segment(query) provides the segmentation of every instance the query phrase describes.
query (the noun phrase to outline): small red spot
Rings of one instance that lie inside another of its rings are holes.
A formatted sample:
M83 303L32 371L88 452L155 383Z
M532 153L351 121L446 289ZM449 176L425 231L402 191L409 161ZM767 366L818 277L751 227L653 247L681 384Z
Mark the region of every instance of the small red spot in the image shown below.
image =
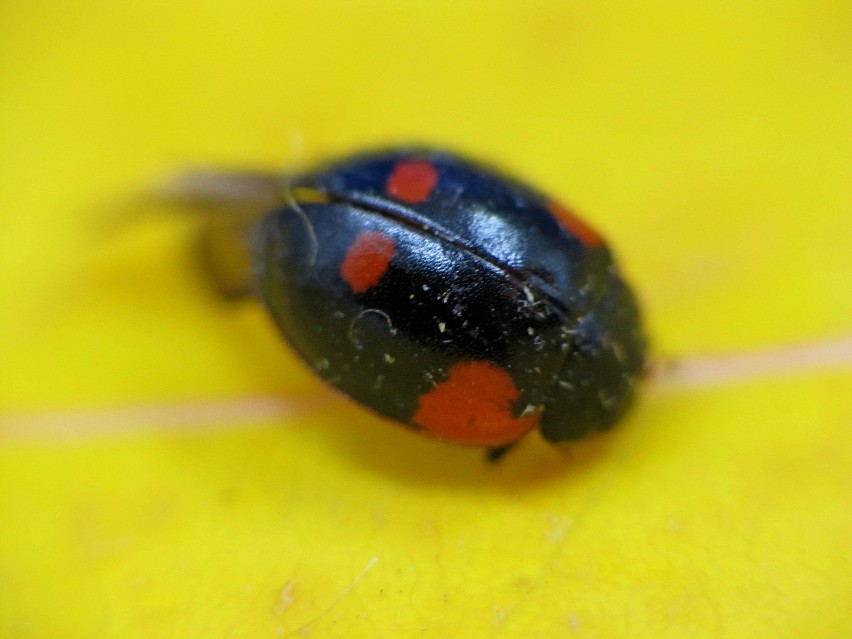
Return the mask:
M556 201L549 201L548 208L551 213L563 227L571 234L576 237L586 246L591 248L603 246L605 244L601 235L584 221L577 217L566 208Z
M364 293L378 283L385 273L395 253L396 241L391 237L381 232L375 231L364 231L359 234L349 249L341 265L340 270L341 277L347 282L355 293Z
M520 393L511 377L505 370L487 362L473 361L459 363L448 370L448 379L420 397L418 409L412 419L413 423L422 427L437 437L464 444L486 446L497 446L514 442L537 425L540 414L536 413L517 418L512 415L511 405L519 397Z
M430 162L424 161L407 160L397 163L387 181L386 191L391 197L410 204L422 202L428 198L437 183L438 177L438 172Z

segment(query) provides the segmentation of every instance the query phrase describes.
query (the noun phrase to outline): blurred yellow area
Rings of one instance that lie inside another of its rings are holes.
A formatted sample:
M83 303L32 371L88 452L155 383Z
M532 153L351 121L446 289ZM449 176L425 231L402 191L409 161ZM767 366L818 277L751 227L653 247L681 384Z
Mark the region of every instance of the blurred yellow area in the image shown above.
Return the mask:
M532 437L498 464L486 464L480 451L429 441L379 420L327 391L288 353L259 308L217 301L195 263L194 218L134 203L134 197L168 172L191 165L288 171L339 153L401 140L444 145L502 166L568 202L608 236L643 302L656 357L683 359L841 341L852 333L852 89L852 4L843 0L723 2L213 2L74 3L5 1L0 9L0 457L0 636L5 638L182 637L852 637L852 368L847 361L688 387L652 379L631 415L611 432L559 452Z

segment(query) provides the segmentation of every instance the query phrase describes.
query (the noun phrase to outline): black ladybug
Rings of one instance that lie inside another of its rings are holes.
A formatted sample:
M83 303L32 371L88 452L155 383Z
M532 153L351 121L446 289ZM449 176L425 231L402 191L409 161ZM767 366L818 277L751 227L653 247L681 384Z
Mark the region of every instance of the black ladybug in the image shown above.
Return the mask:
M549 197L492 169L443 151L405 148L359 154L324 165L291 181L275 209L265 214L251 232L255 288L290 345L318 375L376 413L431 436L463 444L496 448L509 446L535 427L550 442L563 442L612 425L627 409L644 365L646 346L636 302L601 235Z

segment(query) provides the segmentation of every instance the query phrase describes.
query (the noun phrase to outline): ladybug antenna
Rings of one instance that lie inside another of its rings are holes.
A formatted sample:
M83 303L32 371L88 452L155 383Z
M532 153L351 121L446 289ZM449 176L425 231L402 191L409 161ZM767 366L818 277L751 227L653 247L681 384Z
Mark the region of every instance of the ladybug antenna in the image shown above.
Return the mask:
M313 225L307 215L293 196L291 187L292 177L286 176L284 196L287 204L297 215L303 224L311 244L311 251L308 263L310 267L314 267L318 252L318 240Z
M293 195L293 183L297 173L297 169L303 155L304 143L303 137L299 131L294 129L290 134L290 160L282 178L282 189L285 202L297 215L304 226L311 245L311 249L308 265L313 268L318 254L318 241L314 227L310 220Z

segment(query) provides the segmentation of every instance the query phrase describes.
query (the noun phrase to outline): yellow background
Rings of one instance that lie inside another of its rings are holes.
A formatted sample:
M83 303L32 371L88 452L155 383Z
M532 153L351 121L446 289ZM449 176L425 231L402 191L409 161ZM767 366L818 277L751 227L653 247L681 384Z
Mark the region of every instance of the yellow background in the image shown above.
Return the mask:
M848 365L688 389L653 379L630 417L613 432L560 452L532 438L496 466L483 463L480 452L429 441L382 422L324 390L282 346L258 307L222 305L206 287L191 250L195 219L134 204L133 196L173 168L193 165L281 170L366 146L402 140L443 144L501 165L571 204L609 237L644 304L656 356L684 358L836 339L852 329L849 240L852 235L851 3L840 1L760 2L207 2L2 2L0 16L0 637L21 637L791 637L852 637L852 411Z

